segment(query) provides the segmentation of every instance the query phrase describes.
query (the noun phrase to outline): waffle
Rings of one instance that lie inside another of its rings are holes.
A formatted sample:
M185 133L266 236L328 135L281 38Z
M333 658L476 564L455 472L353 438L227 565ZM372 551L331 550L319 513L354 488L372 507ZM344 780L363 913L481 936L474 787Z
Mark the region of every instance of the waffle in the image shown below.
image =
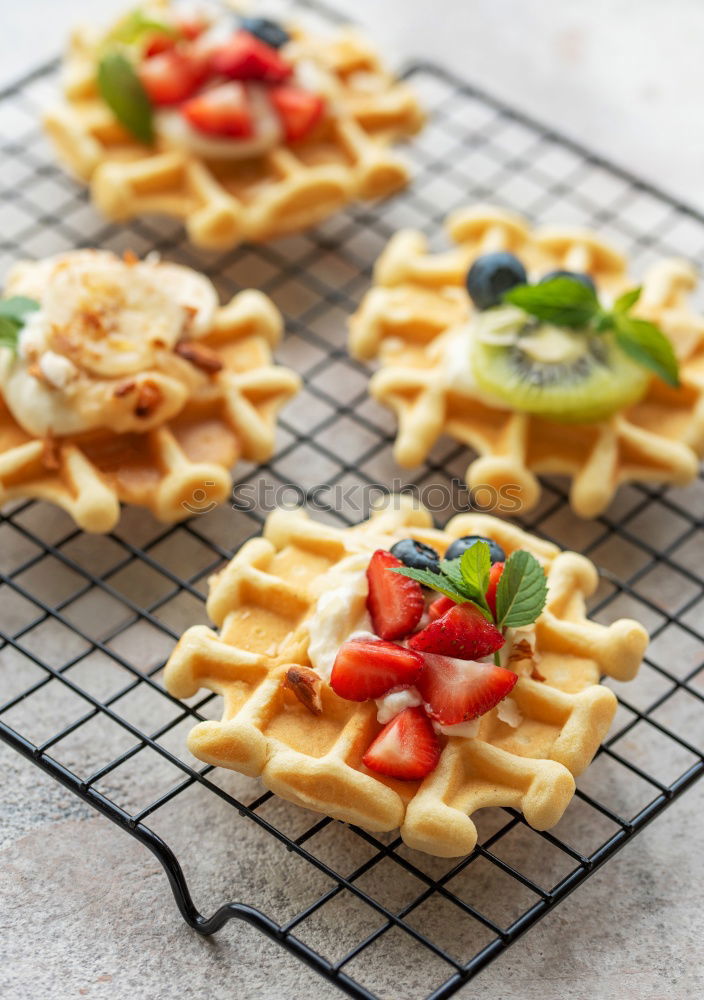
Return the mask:
M292 60L312 59L323 68L334 113L310 138L292 145L281 145L261 157L219 164L158 142L153 149L138 144L122 128L96 93L95 72L98 38L86 28L74 31L65 62L65 101L45 114L45 125L62 163L89 185L95 206L110 220L121 221L152 212L183 219L191 242L205 248L228 249L244 241L258 242L310 227L356 199L371 199L389 195L409 183L408 167L387 148L393 141L418 131L424 118L411 90L391 77L368 42L351 28L341 29L332 37L320 38L291 27L292 41L286 49Z
M471 489L489 486L495 491L481 496L502 497L510 486L513 512L534 507L541 493L536 473L567 475L571 478L570 502L577 515L595 517L607 507L621 483L640 481L684 485L694 478L704 446L704 321L687 303L697 281L690 265L680 260L661 260L647 271L635 314L657 323L673 342L680 364L682 386L675 391L654 377L644 400L596 424L566 424L488 404L471 387L459 385L447 356L453 342L463 348L462 330L473 310L464 283L468 267L478 255L502 249L518 253L528 269L543 273L560 268L591 273L601 291L613 296L631 286L625 259L594 232L565 227L530 229L525 220L494 207L481 205L454 212L447 221L447 231L457 247L441 253L429 253L425 236L412 230L399 231L390 241L375 266L375 287L368 292L350 323L350 351L357 359L380 359L380 369L370 380L370 394L396 412L400 424L393 454L401 466L414 466L423 461L440 435L447 434L472 448L479 455L468 467L466 478Z
M217 309L211 329L198 339L198 343L218 356L223 368L211 377L193 371L194 388L187 402L173 418L142 433L96 431L53 438L33 437L15 421L0 392L0 504L19 498L43 499L64 508L81 528L92 533L112 530L120 515L120 501L149 508L160 521L171 522L208 510L226 498L231 488L230 469L240 457L257 462L268 458L273 450L277 409L300 388L298 376L284 367L272 365L271 349L280 339L282 326L279 312L261 292L250 290L239 293L226 305ZM4 293L9 296L17 290L11 276ZM21 282L21 265L15 272Z
M202 721L189 733L188 747L199 760L261 778L266 787L296 804L373 831L399 830L408 846L439 856L460 856L472 850L478 836L470 815L486 806L516 807L537 830L556 824L574 794L574 776L586 769L611 723L617 703L612 691L598 683L602 672L621 681L635 676L648 638L638 623L622 619L607 627L586 620L584 599L597 587L596 568L583 556L565 552L499 519L484 514L459 514L441 531L432 528L429 513L396 496L388 507L354 528L342 530L312 522L302 511L276 511L268 517L263 536L250 540L211 582L207 608L220 633L199 625L186 630L166 665L165 684L173 695L187 699L205 687L224 697L222 721ZM439 767L421 783L387 779L366 769L360 759L379 729L374 702L356 703L339 698L325 682L320 685L320 714L314 716L283 682L292 668L310 668L308 622L325 578L353 553L367 553L410 535L443 551L453 539L473 532L495 538L507 552L526 547L543 563L549 578L548 604L534 628L539 675L531 658L511 664L520 677L512 693L523 717L516 729L499 719L496 708L482 717L477 738L445 737Z

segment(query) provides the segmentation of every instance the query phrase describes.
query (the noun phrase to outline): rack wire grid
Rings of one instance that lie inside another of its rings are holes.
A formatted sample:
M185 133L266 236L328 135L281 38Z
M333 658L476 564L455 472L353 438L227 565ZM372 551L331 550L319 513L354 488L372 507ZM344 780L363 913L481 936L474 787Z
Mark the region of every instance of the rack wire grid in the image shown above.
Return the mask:
M451 995L591 875L703 773L704 689L702 606L704 586L703 480L686 489L625 486L603 517L581 522L569 511L564 481L548 478L540 508L521 520L531 531L593 557L603 573L590 613L604 623L626 614L647 624L653 640L637 681L612 685L620 698L616 724L559 825L552 832L537 833L512 809L479 812L480 842L470 856L449 862L408 850L396 835L372 835L280 801L252 779L203 765L186 751L185 734L197 720L218 717L218 700L212 693L180 703L162 687L162 665L184 627L204 620L206 580L259 526L276 487L316 501L322 519L345 525L360 518L354 502L376 483L388 487L399 480L391 455L393 420L366 393L368 370L345 354L346 319L369 284L370 265L395 229L419 226L435 241L447 210L476 200L491 200L545 221L595 226L629 253L638 269L663 254L702 258L704 217L432 64L416 64L405 73L432 116L426 130L405 149L416 175L410 191L374 207L354 205L312 231L267 245L205 255L186 245L178 223L144 218L122 228L103 222L91 208L86 193L55 165L38 123L40 109L55 96L57 65L38 68L3 94L0 103L2 146L2 269L18 258L38 257L85 245L161 253L210 274L224 296L253 285L270 295L285 315L287 334L278 358L304 374L306 386L281 417L276 455L265 467L237 466L234 508L228 504L168 529L132 508L109 537L84 536L60 510L35 502L15 503L0 524L2 647L0 737L57 781L152 850L163 866L182 916L200 934L212 934L233 917L250 922L355 998L425 994L437 1000ZM449 496L439 520L467 500L460 483L467 449L445 439L407 482L428 499L439 483ZM304 18L329 20L331 14L305 4Z

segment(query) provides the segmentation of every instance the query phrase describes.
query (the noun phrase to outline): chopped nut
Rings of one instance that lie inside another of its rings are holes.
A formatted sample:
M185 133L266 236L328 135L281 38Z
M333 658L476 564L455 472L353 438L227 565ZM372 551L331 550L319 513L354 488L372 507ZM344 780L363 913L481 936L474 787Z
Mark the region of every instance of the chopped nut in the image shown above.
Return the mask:
M133 266L139 262L139 257L130 249L128 249L123 252L123 260L125 264L129 266Z
M509 655L506 666L518 673L518 668L530 664L531 668L531 675L536 679L544 679L537 670L535 655L530 643L526 639L522 639L514 644ZM539 675L536 677L536 671Z
M191 341L181 341L174 348L176 354L188 361L196 367L210 374L220 371L223 367L223 363L216 352L205 346Z
M59 446L50 431L43 440L43 444L41 457L41 461L45 468L52 471L57 471L60 467L60 455Z
M315 715L322 715L322 705L321 694L322 680L314 670L303 666L292 666L287 671L284 682L285 686L289 688L306 708Z
M133 379L132 380L119 384L114 390L112 395L116 398L122 398L135 390L136 384Z
M533 662L531 674L531 678L537 681L545 681L546 677L542 674L538 668L536 663Z
M161 403L163 399L163 395L158 385L153 382L145 381L139 385L137 399L134 411L137 417L144 418L151 416L154 411Z

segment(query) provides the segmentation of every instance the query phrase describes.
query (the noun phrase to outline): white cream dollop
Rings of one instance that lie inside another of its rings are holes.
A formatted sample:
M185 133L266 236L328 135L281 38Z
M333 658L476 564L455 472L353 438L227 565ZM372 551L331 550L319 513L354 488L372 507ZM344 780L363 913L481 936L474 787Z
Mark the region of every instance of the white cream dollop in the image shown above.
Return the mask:
M513 728L517 728L523 721L523 716L515 700L507 696L498 703L497 708L497 715L499 720L507 724Z
M415 687L407 688L393 688L382 697L376 700L377 710L377 720L381 725L389 722L398 714L407 708L422 705L422 698Z
M449 725L444 725L434 721L432 723L435 732L441 734L466 738L475 738L478 734L480 726L480 719L475 719L470 721Z
M309 636L308 656L312 667L328 683L335 658L342 643L353 636L377 638L371 631L371 623L366 607L368 589L366 572L371 552L359 552L346 557L319 581L320 593L313 611L306 623Z

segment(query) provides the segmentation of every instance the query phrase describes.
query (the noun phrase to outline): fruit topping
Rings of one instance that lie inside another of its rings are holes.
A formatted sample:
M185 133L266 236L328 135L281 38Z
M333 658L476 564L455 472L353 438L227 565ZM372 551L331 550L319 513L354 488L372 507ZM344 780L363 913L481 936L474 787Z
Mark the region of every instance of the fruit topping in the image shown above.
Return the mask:
M432 622L442 616L445 612L451 609L457 603L448 597L443 595L432 602L428 608L428 617Z
M455 604L443 614L409 639L408 644L409 648L422 652L436 653L467 660L475 660L494 653L504 645L504 639L497 627L485 617L477 607L471 603Z
M415 685L423 698L427 714L443 725L452 725L477 718L490 710L512 690L518 678L515 673L500 666L425 653L425 667Z
M200 94L185 102L180 109L181 113L193 128L208 135L244 138L253 136L253 125L248 104L247 95L244 85L238 82L228 82Z
M527 280L526 270L520 260L510 252L501 251L483 255L477 258L469 269L466 281L467 290L476 308L480 310L485 310L500 304L505 293L515 286L525 284Z
M416 652L394 643L380 640L353 639L346 642L340 647L333 665L330 684L335 693L348 700L359 702L380 697L394 687L414 685L423 669L423 658Z
M560 269L546 273L540 280L540 284L550 281L555 278L562 277L567 277L580 282L596 293L596 285L591 275L583 272L576 272Z
M492 565L489 576L489 583L486 592L486 600L495 619L497 614L497 587L504 570L504 562L497 562Z
M436 572L438 571L439 553L430 546L411 538L407 538L399 541L392 546L390 550L405 566L418 569L425 569Z
M163 106L178 104L192 96L205 80L208 71L205 61L192 53L171 48L145 60L138 69L139 78L152 104Z
M434 770L439 761L441 749L439 741L428 718L421 708L410 707L399 713L381 730L368 749L362 759L363 764L370 770L391 777L406 780L418 780L424 778Z
M289 41L290 37L287 31L278 23L270 19L259 17L243 17L241 21L242 28L269 46L275 49L279 49Z
M506 554L502 546L492 539L483 536L475 535L468 535L455 539L448 548L445 554L445 560L452 560L461 557L463 553L478 541L484 541L489 547L490 559L492 563L503 562L506 558Z
M281 86L272 88L270 95L272 103L278 114L283 126L286 141L293 142L302 138L308 134L321 119L325 110L325 101L320 95L292 86Z
M388 551L380 549L375 551L370 560L367 570L368 591L367 607L371 617L374 632L383 639L390 641L404 638L416 627L424 611L424 598L420 584L391 570L404 567L402 562Z
M235 80L257 80L273 83L279 83L287 79L293 72L291 65L280 56L276 49L262 41L248 31L239 30L212 53L211 60L212 67L215 72Z

